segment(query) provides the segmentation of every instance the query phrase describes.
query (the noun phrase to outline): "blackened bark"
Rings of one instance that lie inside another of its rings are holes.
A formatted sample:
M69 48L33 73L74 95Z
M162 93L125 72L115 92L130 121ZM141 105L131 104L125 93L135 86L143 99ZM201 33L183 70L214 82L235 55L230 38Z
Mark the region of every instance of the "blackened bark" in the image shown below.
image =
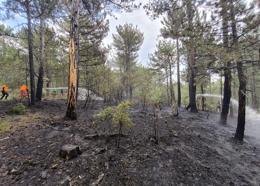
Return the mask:
M188 29L190 37L189 36L188 51L188 55L189 73L189 101L190 111L195 113L198 112L196 104L196 84L195 79L196 75L195 64L195 55L194 40L192 35L194 31L192 22L194 13L193 12L192 4L192 0L188 0L187 2L187 6L188 24Z
M177 81L178 97L178 107L182 106L181 105L181 91L180 76L180 61L179 46L179 39L178 37L176 41L177 45Z
M195 77L195 73L193 71L195 70L191 70L189 82L189 97L190 111L192 112L196 112L194 113L198 112L196 104L196 90Z
M241 61L237 62L237 66L239 82L239 93L238 91L239 97L239 106L238 110L237 127L235 137L237 139L241 141L243 141L245 128L245 120L246 102L246 78L243 72L243 66Z
M77 52L76 56L77 54L77 60L78 58L77 63L77 86L76 95L76 99L78 102L78 97L79 93L78 88L79 90L80 76L79 68L80 62L80 49L79 51L80 43L80 26L78 25L77 40Z
M221 120L221 122L224 124L226 124L227 120L227 115L228 117L230 103L231 95L231 73L229 69L226 69L224 73L224 91L223 95L224 94L222 102Z
M239 83L239 93L238 91L239 101L238 114L237 123L237 127L235 137L236 140L243 141L245 128L245 123L246 103L246 77L244 73L242 61L237 61L237 68ZM234 48L234 52L238 55L238 40L236 24L235 15L234 5L233 0L230 0L230 13L232 30L233 44Z
M224 79L224 90L223 94L224 94L222 102L221 121L222 124L226 124L229 111L229 108L231 96L231 79L230 62L226 62L225 60ZM228 24L227 5L227 1L225 0L220 0L221 8L222 8L221 12L222 20L222 24L223 42L223 46L227 52L229 51L228 48L229 43L228 38Z
M44 77L44 73L45 57L45 25L43 16L41 16L40 21L40 60L39 73L37 85L36 97L37 101L41 101L42 97L42 92L43 86L44 80L43 82Z
M30 1L28 0L25 1L27 17L28 35L28 43L29 61L29 67L30 79L30 83L31 97L30 95L31 101L31 105L34 105L35 103L35 86L34 73L34 69L33 52L33 37L32 33L31 16Z
M132 82L129 86L129 90L130 100L134 99L133 98L133 89Z

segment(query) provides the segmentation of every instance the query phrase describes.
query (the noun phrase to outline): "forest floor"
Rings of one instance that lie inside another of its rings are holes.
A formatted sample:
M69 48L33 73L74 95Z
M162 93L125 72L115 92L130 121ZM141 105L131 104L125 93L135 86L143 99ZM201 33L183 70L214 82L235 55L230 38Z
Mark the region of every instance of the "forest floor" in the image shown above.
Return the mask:
M79 117L77 121L68 121L63 118L66 108L65 102L61 100L47 100L28 109L25 115L9 115L5 113L16 103L12 101L0 101L0 121L8 123L11 127L10 131L0 133L0 185L114 185L222 185L260 185L260 143L247 136L245 142L241 144L233 140L234 127L230 125L225 126L218 124L218 114L201 112L197 114L192 114L182 109L178 118L171 118L165 108L162 113L162 118L159 122L159 144L155 144L152 137L153 131L151 114L145 114L136 108L130 110L134 126L124 130L124 135L121 140L120 148L116 148L115 141L115 135L108 135L109 124L95 121L93 117L102 107L101 103L97 103L87 111L80 108L82 103L79 104ZM72 160L65 160L59 157L60 147L65 144L71 144L78 145L83 153Z

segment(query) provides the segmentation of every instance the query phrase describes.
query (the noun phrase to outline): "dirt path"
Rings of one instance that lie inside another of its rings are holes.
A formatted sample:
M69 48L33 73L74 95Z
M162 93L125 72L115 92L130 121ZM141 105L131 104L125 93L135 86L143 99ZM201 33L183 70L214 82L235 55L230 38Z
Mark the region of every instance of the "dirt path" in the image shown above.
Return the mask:
M61 101L46 101L30 109L25 116L7 116L4 110L8 110L14 103L0 102L1 112L1 118L10 121L14 131L0 134L0 185L89 185L97 181L102 185L260 185L260 144L251 143L250 137L244 144L238 144L232 140L233 126L220 126L217 122L217 115L211 114L208 119L206 113L192 114L182 111L179 118L172 118L168 116L167 112L163 112L159 125L159 145L155 144L152 137L153 130L151 116L145 115L137 109L131 109L131 115L135 124L133 128L124 130L125 135L121 141L121 148L116 149L114 136L106 135L110 124L97 122L93 118L93 114L99 110L101 105L97 104L87 112L80 108L79 121L67 121L62 118L65 111L65 103ZM60 147L65 144L74 144L79 145L83 153L77 158L67 161L63 160L58 156ZM98 138L88 138L89 134L100 134Z

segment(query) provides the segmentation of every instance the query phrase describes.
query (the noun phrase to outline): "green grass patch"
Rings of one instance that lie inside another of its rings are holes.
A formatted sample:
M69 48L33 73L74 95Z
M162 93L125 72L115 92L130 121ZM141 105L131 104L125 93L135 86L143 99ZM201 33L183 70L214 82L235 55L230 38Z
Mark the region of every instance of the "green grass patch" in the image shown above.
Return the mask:
M19 103L12 108L11 109L8 113L11 114L22 115L26 113L26 107L21 103Z
M10 131L11 127L8 121L4 120L0 120L0 133L6 132Z

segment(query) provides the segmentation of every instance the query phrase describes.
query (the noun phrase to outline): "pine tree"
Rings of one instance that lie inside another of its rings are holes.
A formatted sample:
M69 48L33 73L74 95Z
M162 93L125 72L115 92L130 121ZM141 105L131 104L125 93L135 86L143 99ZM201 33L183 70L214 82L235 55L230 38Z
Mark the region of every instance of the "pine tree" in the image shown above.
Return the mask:
M133 95L133 85L132 81L133 77L132 77L135 64L138 56L138 52L143 42L143 33L136 27L135 27L131 24L125 24L124 26L120 25L116 28L118 33L113 35L113 44L117 52L117 58L120 68L122 72L122 83L124 87L125 93L125 97L131 99L132 99Z
M42 92L44 81L44 74L46 62L45 55L46 55L45 50L45 37L46 23L46 19L49 18L54 11L57 6L58 1L56 0L51 1L49 0L38 0L33 2L37 12L38 16L40 20L40 50L39 71L37 85L36 95L36 99L39 101L41 101L42 97Z
M169 98L170 98L169 101L171 106L173 106L174 113L177 115L178 111L177 107L178 107L177 103L176 102L173 84L173 66L176 62L176 51L175 53L176 47L172 42L164 40L162 40L157 44L157 48L153 55L151 55L151 62L152 60L151 66L157 71L159 71L164 70L167 83L167 93L169 89L169 93L170 91Z
M183 11L182 9L178 9L174 11L171 11L171 10L167 12L167 16L164 18L162 23L164 26L161 30L162 36L166 38L171 38L175 40L176 42L176 46L177 64L177 83L178 97L177 102L178 100L178 107L182 106L181 105L181 92L180 73L180 47L181 29L183 20L185 16Z
M227 115L228 117L230 103L231 95L231 71L230 67L231 65L230 61L225 61L224 76L224 94L222 102L221 121L221 123L225 124L227 120ZM228 27L229 29L228 22L228 6L227 1L223 0L220 0L221 10L222 23L223 45L224 48L227 53L229 52L229 41L228 36L229 38L228 31Z
M20 13L24 15L26 17L27 21L27 27L28 31L27 32L28 52L29 65L30 83L30 102L33 106L35 103L35 88L34 61L33 43L32 24L33 15L34 9L32 0L24 0L26 1L20 0L6 0L4 3L8 13Z

